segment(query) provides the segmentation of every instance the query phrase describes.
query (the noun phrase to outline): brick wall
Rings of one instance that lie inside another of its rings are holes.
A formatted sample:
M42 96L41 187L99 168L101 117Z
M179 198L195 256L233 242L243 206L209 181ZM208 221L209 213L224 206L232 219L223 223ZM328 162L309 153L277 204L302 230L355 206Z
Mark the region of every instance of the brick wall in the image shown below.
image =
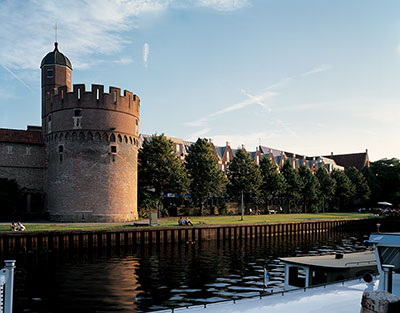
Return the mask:
M44 145L20 143L4 142L0 142L0 177L2 178L15 179L21 188L24 188L33 191L43 192L44 188Z

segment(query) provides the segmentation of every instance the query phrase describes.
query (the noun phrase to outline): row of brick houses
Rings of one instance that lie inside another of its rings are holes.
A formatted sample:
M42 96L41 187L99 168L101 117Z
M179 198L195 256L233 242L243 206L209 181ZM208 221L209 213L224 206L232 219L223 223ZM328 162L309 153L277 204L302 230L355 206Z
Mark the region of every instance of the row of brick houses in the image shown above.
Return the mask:
M265 157L269 158L279 171L288 159L297 171L303 164L314 173L323 165L330 173L335 169L342 170L351 167L355 167L359 170L370 166L367 148L365 152L337 155L332 154L327 156L307 156L259 145L255 151L247 151L243 144L241 148L233 149L227 141L225 146L218 146L214 144L212 139L208 139L213 152L218 161L218 165L221 170L226 173L227 168L235 155L239 150L243 150L258 165L261 159ZM183 161L188 153L191 145L195 142L183 140L185 139L165 136L173 142L175 153L179 159ZM141 134L139 138L139 147L141 147L144 140L151 138L151 135Z

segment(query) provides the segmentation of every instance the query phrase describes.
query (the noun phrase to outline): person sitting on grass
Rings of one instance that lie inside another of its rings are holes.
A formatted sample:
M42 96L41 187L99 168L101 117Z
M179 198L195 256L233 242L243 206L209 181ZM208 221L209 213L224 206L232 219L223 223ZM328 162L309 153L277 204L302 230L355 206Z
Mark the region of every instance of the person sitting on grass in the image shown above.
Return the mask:
M185 220L184 222L183 217L180 217L178 221L178 226L185 226Z
M185 225L188 226L190 225L193 226L192 222L190 221L189 217L186 217L184 221Z
M13 231L17 231L17 226L15 222L14 221L11 223L10 230Z
M25 231L26 229L26 227L19 221L17 226L17 230L20 231Z

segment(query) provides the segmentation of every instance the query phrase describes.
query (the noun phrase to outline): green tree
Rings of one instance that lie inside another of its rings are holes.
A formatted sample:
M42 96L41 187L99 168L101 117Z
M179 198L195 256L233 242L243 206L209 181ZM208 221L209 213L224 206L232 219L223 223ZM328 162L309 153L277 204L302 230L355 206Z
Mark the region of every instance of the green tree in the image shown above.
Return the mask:
M395 158L391 159L384 159L372 162L369 170L364 168L363 172L366 178L371 189L371 205L376 206L376 203L380 201L386 201L391 203L395 206L400 206L400 160Z
M369 198L371 193L367 181L363 175L359 170L354 167L351 167L345 170L345 174L346 174L353 184L355 188L355 192L352 198L353 202L353 204L357 204L361 205L366 202Z
M182 162L175 156L172 141L168 140L163 134L159 135L154 135L148 140L144 140L142 148L139 150L138 159L138 176L139 188L146 190L147 194L151 193L151 198L157 199L159 208L162 203L163 193L174 193L184 195L188 190L190 182L185 168Z
M189 174L189 178L191 178L190 191L191 195L200 202L200 215L204 204L210 194L214 197L218 197L224 194L226 190L227 179L223 173L218 167L218 162L214 155L212 148L206 139L199 139L190 147L187 157L186 155L186 167Z
M303 165L299 168L299 176L301 180L301 189L300 193L303 204L303 212L306 213L308 208L313 209L317 209L319 189L319 182L317 178L313 174L310 169Z
M259 167L257 166L243 150L239 150L235 155L228 169L229 189L230 193L237 196L241 195L241 194L249 196L251 195L255 196L259 196L259 188L262 182L262 178Z
M336 183L335 179L333 179L325 167L321 166L322 167L319 167L316 173L316 176L319 182L319 185L320 197L322 201L322 212L325 213L325 207L327 200L329 201L333 196L335 193L336 187Z
M292 205L295 204L296 200L300 199L300 194L302 186L302 182L297 171L293 168L291 161L291 160L287 159L281 169L281 173L285 180L286 184L286 186L284 194L285 195L288 202L288 212L291 213Z
M277 167L273 163L268 157L263 157L260 162L260 169L262 177L262 184L260 188L261 193L264 201L267 205L268 210L268 201L272 199L280 194L284 192L286 184L284 177L277 171Z
M344 206L344 205L348 205L350 199L354 196L355 192L355 187L354 185L345 173L344 171L338 170L337 171L336 169L332 171L331 175L334 180L335 178L336 186L335 194L334 196L338 204L338 208L343 210Z

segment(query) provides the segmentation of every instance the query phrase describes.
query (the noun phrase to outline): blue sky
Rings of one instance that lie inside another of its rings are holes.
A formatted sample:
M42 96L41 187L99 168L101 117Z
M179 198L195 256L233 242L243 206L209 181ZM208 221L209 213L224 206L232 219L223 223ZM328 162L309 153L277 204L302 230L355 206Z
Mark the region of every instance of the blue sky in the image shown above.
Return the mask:
M0 127L26 129L26 125L40 125L40 60L53 49L54 37L53 25L57 22L59 48L71 61L73 66L72 83L86 83L88 90L93 83L116 86L136 93L141 99L140 133L157 133L194 141L198 136L214 139L215 144L224 145L227 140L235 148L242 144L252 151L259 144L306 155L318 155L361 152L368 148L371 160L395 157L400 158L400 1L344 0L275 0L189 0L31 1L14 1L0 0Z

